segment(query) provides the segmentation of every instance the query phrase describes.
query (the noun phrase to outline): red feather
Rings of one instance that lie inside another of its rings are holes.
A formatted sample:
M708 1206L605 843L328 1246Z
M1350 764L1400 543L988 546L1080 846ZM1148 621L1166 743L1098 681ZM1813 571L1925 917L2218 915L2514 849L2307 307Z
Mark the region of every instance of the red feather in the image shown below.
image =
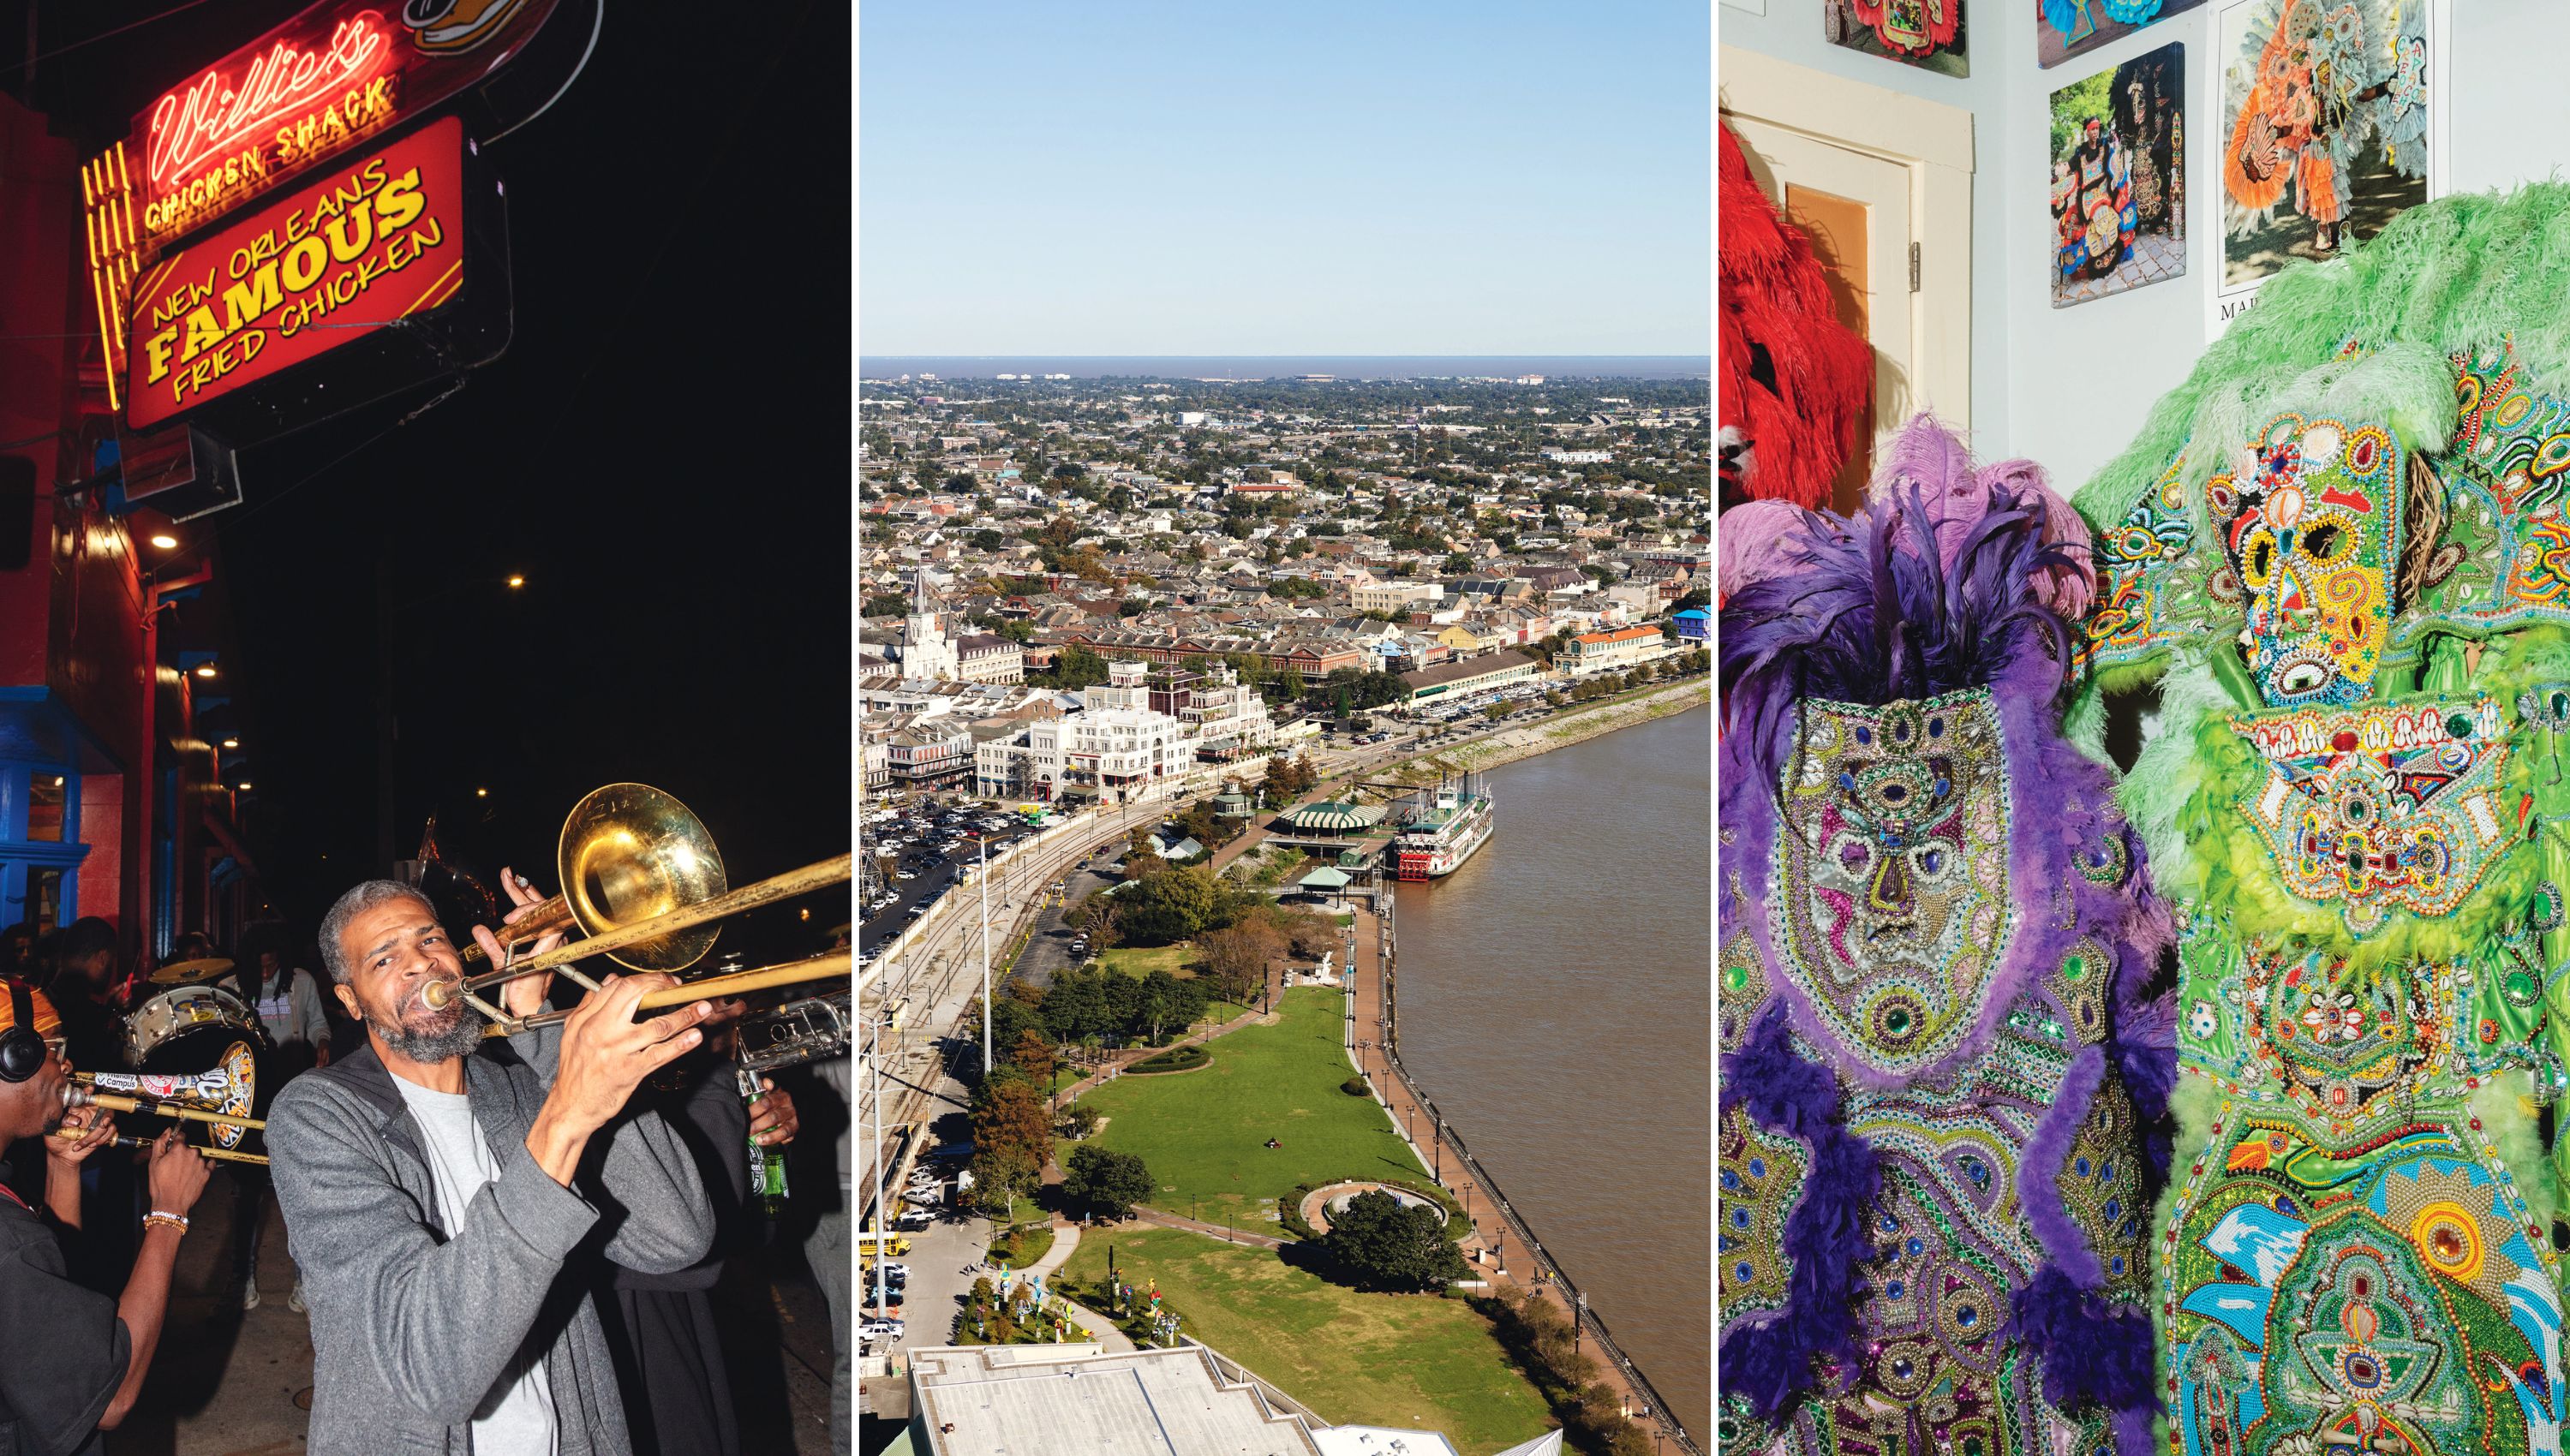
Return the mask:
M1721 128L1718 294L1720 310L1719 420L1729 438L1734 433L1749 446L1749 465L1734 482L1752 498L1787 500L1814 510L1829 505L1833 481L1847 458L1853 431L1870 397L1875 363L1870 343L1839 320L1827 278L1803 229L1781 216L1757 185L1733 134ZM1773 385L1753 375L1753 362L1763 350Z

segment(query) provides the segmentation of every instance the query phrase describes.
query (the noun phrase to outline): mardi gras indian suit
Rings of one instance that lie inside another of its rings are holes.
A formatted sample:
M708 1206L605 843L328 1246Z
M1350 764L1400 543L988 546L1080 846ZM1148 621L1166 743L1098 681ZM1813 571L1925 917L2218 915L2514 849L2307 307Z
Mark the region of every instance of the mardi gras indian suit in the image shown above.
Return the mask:
M2140 995L2170 941L2105 771L2060 737L2059 707L2076 640L2065 627L2090 590L2086 529L2023 462L1975 472L1957 441L1923 419L1895 439L1869 507L1852 520L1758 502L1724 515L1721 531L1763 530L1721 612L1726 715L1721 812L1719 1280L1723 1446L1738 1451L1992 1456L2072 1450L2142 1456L2150 1450L2149 1223L2154 1173L2142 1129L2159 1115L2175 1068L2166 1021Z
M2103 598L2088 624L2092 699L2073 714L2083 737L2127 687L2157 685L2157 723L2121 789L2159 891L2180 907L2178 1158L2153 1237L2159 1384L2172 1456L2559 1452L2563 1414L2560 1179L2544 1141L2561 1069L2565 781L2556 747L2570 714L2570 537L2561 502L2570 455L2570 375L2557 304L2570 269L2570 191L2548 186L2414 207L2343 263L2288 268L2152 415L2141 439L2078 497L2097 528Z

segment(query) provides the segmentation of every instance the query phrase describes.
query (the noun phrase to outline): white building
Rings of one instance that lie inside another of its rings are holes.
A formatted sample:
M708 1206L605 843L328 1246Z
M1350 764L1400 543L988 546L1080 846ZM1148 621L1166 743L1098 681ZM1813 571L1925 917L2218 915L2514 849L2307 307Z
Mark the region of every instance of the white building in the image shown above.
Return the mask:
M1636 666L1687 650L1682 644L1669 641L1656 625L1644 625L1578 635L1569 642L1557 664L1572 677L1584 677L1606 672L1622 672Z
M928 602L925 565L916 568L913 608L906 620L904 637L899 650L900 671L904 679L930 681L961 677L961 663L955 647L947 638Z
M1145 665L1135 661L1109 662L1109 682L1081 690L1079 710L1057 720L1032 723L1023 730L979 746L974 767L979 792L987 797L1030 796L1043 803L1070 797L1120 803L1166 797L1186 783L1198 739L1178 717L1150 708Z
M1372 582L1351 587L1351 605L1358 611L1404 612L1417 603L1432 603L1442 599L1444 588L1438 581L1397 580Z
M1546 449L1543 453L1545 458L1556 463L1570 465L1603 464L1611 462L1612 452L1605 450L1594 450Z

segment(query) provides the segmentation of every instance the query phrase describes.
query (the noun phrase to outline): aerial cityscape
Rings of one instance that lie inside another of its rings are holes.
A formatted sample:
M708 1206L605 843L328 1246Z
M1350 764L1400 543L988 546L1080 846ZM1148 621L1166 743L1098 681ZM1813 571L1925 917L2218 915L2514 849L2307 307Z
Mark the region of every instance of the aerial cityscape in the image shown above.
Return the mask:
M863 370L861 502L859 971L875 1085L859 1089L860 1318L869 1430L927 1432L966 1452L1070 1418L1038 1371L1101 1360L1155 1389L1195 1390L1237 1426L1330 1453L1371 1432L1457 1452L1685 1450L1709 1409L1700 1293L1686 1286L1665 1309L1623 1278L1593 1211L1549 1187L1611 1176L1592 1127L1520 1150L1508 1117L1453 1124L1410 1060L1453 1064L1434 1090L1460 1108L1489 1077L1454 1059L1470 1009L1404 1033L1398 1009L1459 987L1402 984L1405 957L1504 1000L1506 947L1478 940L1505 908L1467 909L1514 870L1545 882L1674 859L1663 956L1699 1002L1705 901L1711 472L1704 382L1535 375L1235 380ZM1636 844L1651 816L1582 781L1576 806L1513 821L1508 765L1620 749L1663 721L1682 736L1648 751L1697 776L1664 835ZM1702 1126L1631 1235L1664 1258L1703 1227L1710 1130ZM1572 1078L1600 1027L1568 1027L1505 1058ZM1624 958L1522 967L1537 999ZM940 1401L941 1385L971 1383L980 1402L1005 1374L1018 1406Z
M1323 0L1285 9L885 2L865 8L858 49L856 976L857 1445L864 1456L1145 1452L1158 1456L1681 1456L1714 1432L1711 1326L1714 468L1709 9L1657 0L1521 9Z

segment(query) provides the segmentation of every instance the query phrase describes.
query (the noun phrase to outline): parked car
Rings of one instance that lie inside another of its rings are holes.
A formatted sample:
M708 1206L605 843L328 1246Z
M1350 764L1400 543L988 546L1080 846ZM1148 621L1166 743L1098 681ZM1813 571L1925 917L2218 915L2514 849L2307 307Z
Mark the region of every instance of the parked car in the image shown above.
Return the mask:
M858 1327L858 1337L869 1340L901 1340L905 1334L905 1320L891 1319L864 1320Z

